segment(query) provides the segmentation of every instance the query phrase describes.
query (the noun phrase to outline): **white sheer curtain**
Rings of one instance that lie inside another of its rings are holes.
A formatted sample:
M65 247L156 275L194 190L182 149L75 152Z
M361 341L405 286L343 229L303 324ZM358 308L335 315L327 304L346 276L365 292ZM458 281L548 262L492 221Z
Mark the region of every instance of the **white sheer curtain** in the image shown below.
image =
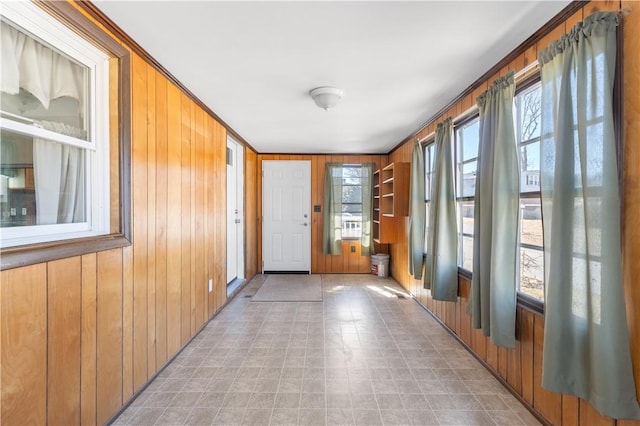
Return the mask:
M85 150L75 147L54 142L44 139L34 138L33 147L33 154L36 203L36 221L38 225L64 223L76 223L85 221L85 171L84 162ZM41 121L36 124L42 128L78 138L83 138L83 132L79 129L60 123Z
M38 99L45 108L49 108L50 101L65 96L78 100L80 107L80 111L84 111L84 98L83 94L84 80L84 69L64 56L45 46L26 34L22 33L5 22L0 23L2 54L1 69L2 74L0 90L5 93L15 95L23 89L29 92Z

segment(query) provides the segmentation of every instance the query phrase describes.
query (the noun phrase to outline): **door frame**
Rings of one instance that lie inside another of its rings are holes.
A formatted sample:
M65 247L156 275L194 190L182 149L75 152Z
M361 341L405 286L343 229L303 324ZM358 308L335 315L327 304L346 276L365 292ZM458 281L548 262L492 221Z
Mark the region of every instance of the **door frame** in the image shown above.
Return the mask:
M226 210L227 218L231 213L229 203L229 196L231 192L236 194L235 201L235 206L237 210L237 218L241 222L235 223L237 232L235 248L236 264L235 278L225 284L228 286L234 283L245 279L245 255L244 251L245 245L245 225L244 196L245 191L244 180L244 146L236 141L231 136L227 136L226 148L231 151L233 163L232 167L235 171L235 190L230 191L229 182L227 178L227 201ZM229 220L227 220L226 230L227 238L227 259L231 256L229 252L229 243L230 239ZM229 280L229 271L227 270L226 280ZM226 164L229 167L228 158ZM229 264L228 260L227 261L227 269Z

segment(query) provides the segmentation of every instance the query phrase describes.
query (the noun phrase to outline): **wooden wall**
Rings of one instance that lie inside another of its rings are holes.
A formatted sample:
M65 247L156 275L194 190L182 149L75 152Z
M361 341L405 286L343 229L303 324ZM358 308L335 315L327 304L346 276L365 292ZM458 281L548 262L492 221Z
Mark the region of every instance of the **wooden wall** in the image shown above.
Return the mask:
M575 425L586 426L599 425L640 426L640 421L616 420L602 416L586 402L575 397L551 393L541 388L541 365L544 330L544 319L542 315L521 308L517 309L517 345L515 349L498 348L479 331L471 328L470 318L466 313L470 284L466 278L459 277L459 297L457 303L433 301L428 291L423 289L421 282L415 280L407 274L407 222L401 231L401 243L391 245L391 275L409 291L456 334L507 383L510 388L553 425ZM437 123L450 116L455 117L470 108L479 94L499 76L505 75L509 69L520 70L536 58L537 52L594 10L616 10L627 6L633 9L624 20L623 29L624 51L624 179L624 269L626 297L636 384L640 396L640 288L634 280L640 275L640 228L637 223L637 212L640 207L640 167L637 160L640 156L640 39L640 10L637 2L625 1L591 2L504 68L497 74L485 82L421 132L417 137L423 137L433 132ZM411 143L406 143L390 155L390 161L411 161Z
M141 57L132 52L132 216L133 242L131 246L3 271L0 276L1 351L2 370L0 376L1 396L0 423L8 425L29 424L102 424L111 418L226 302L226 129ZM247 274L250 278L256 269L255 221L249 226ZM248 186L255 192L256 154L246 149ZM255 196L247 201L248 217L255 217ZM215 291L208 293L208 279L213 279Z
M360 244L358 240L343 240L342 256L332 255L324 255L322 251L322 232L323 212L311 212L312 218L311 241L312 245L311 256L311 267L312 273L370 273L370 256L360 256ZM356 164L366 162L374 162L378 168L387 164L387 155L293 155L271 154L258 154L258 218L262 217L262 160L311 160L311 205L321 205L323 210L324 178L325 162L342 162L346 164ZM259 220L257 236L258 266L262 261L262 233L261 224ZM387 247L378 247L377 251L384 251ZM355 245L356 251L352 253L350 247Z
M258 239L259 219L257 203L258 203L258 188L257 184L258 168L258 163L257 154L253 151L249 149L245 149L245 164L244 168L245 178L245 203L244 207L245 225L245 277L249 278L261 271L258 260Z

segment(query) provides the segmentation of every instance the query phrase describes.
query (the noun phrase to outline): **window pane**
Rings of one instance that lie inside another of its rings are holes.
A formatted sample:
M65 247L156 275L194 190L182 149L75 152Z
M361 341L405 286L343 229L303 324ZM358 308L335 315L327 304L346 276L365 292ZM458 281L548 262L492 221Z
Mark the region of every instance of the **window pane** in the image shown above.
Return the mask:
M544 300L544 286L543 282L544 278L544 255L542 250L524 248L520 248L520 271L521 269L520 286L519 291L533 297Z
M472 162L461 165L461 175L458 180L460 186L458 196L462 197L475 196L477 162L472 160Z
M1 133L0 144L1 159L0 170L0 189L1 227L7 227L70 223L81 223L85 221L85 153L82 149L19 134L3 129Z
M459 138L459 148L461 151L460 161L465 161L477 157L479 140L479 120L475 120L472 122L459 129L457 137Z
M460 207L460 214L462 218L462 233L469 234L473 235L474 231L474 202L472 201L470 202L463 202L459 205Z
M539 138L540 136L541 99L541 94L540 85L531 90L523 93L518 96L518 115L520 118L520 141L526 141L535 138Z
M425 211L426 209L425 216L425 236L424 251L426 254L427 250L428 244L429 226L430 208L431 207L430 202L426 202L425 205Z
M543 247L543 242L542 223L541 204L539 198L529 199L523 198L520 205L522 222L521 223L521 243Z
M5 116L26 123L82 139L87 141L89 132L88 123L90 118L88 109L89 99L89 68L71 59L51 46L36 39L20 29L2 21L1 26L3 47L12 46L16 48L2 53L3 69L15 71L3 73L3 89L0 106ZM19 71L24 69L31 69L31 73Z
M473 265L473 238L464 236L462 238L462 261L460 266L464 269L472 271Z
M521 147L521 192L540 192L540 145L539 141L534 143L528 144Z
M362 186L342 186L342 203L362 203Z
M362 210L362 205L360 204L342 204L342 209L343 213L356 213L361 214Z

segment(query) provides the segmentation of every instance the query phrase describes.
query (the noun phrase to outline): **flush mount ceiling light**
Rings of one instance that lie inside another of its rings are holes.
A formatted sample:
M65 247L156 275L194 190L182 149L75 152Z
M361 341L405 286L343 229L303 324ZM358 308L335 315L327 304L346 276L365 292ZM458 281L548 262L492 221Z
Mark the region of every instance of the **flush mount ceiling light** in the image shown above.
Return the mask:
M332 87L319 87L311 90L309 94L312 98L317 106L324 109L325 111L332 107L336 105L343 95L343 91L339 89Z

